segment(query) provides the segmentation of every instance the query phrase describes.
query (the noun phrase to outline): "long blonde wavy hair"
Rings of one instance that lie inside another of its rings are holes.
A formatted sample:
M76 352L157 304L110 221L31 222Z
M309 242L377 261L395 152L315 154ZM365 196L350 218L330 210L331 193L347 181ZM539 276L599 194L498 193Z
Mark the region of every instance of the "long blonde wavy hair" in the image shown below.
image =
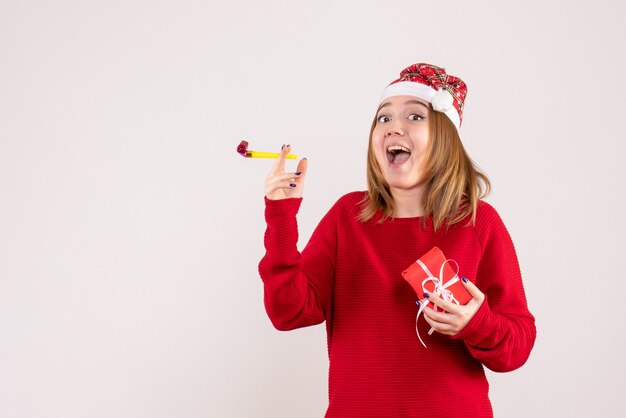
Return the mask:
M425 157L425 164L422 180L426 185L424 195L424 219L432 218L434 229L438 230L442 225L451 226L471 215L471 224L475 223L478 201L488 195L491 189L489 179L473 162L466 153L456 127L444 113L434 111L429 104L429 139ZM372 146L372 134L377 122L376 116L370 129L367 164L368 194L362 202L362 208L358 218L362 222L370 221L381 209L382 215L379 221L383 221L394 214L394 200L389 186L383 176Z

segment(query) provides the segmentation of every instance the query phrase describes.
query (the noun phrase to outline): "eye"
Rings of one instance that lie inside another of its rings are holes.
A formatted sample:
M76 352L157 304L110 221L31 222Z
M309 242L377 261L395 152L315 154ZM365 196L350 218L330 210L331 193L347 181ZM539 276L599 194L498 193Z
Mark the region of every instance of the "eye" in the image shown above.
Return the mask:
M377 123L382 123L387 122L391 119L386 115L382 115L377 117Z
M421 121L421 120L425 119L425 117L418 114L412 114L408 116L409 120L417 121Z

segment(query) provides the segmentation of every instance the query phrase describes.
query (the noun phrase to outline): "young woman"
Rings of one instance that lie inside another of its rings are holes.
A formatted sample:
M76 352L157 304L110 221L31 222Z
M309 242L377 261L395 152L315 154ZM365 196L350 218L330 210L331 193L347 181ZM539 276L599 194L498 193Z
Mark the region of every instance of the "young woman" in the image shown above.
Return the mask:
M483 365L496 372L511 371L525 364L537 336L533 316L528 310L518 262L512 241L497 212L481 199L489 192L489 180L473 164L464 150L459 135L467 86L461 79L446 74L445 69L427 64L414 64L401 72L400 77L385 89L370 132L367 168L368 191L350 193L340 198L320 222L301 254L296 248L298 236L296 217L302 198L307 161L301 160L295 173L285 173L285 156L291 148L285 145L265 184L266 252L258 267L264 283L266 311L275 327L282 331L326 322L329 357L329 406L325 417L493 417ZM416 312L415 293L400 273L435 246L459 265L459 274L472 298L465 306L452 303L435 294L420 295L421 304L429 301L417 325L428 346L424 348L416 335ZM428 336L431 327L436 331Z

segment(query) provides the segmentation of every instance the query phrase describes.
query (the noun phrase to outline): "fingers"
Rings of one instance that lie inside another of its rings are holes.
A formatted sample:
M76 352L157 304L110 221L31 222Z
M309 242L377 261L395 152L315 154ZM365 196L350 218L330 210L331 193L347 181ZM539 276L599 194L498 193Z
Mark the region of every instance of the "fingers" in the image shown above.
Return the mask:
M446 301L435 294L424 294L425 298L434 305L444 310L440 312L427 306L424 310L424 317L434 330L442 334L449 335L454 335L461 331L474 316L484 301L484 294L471 282L465 278L462 281L472 298L466 305L458 305L452 302Z
M455 324L450 322L449 314L442 312L438 312L428 307L424 308L424 317L428 324L437 332L446 335L453 335L458 332L456 329Z
M428 300L434 303L436 299L440 304L435 306L445 309L441 311L436 310L427 305L423 312L425 317L431 325L439 332L444 328L452 323L454 323L459 316L457 309L459 306L452 304L452 306L447 306L445 301L442 300L435 295L429 295ZM446 305L448 308L444 308L440 305ZM449 309L454 312L447 310Z
M290 191L298 187L297 183L299 175L295 173L286 173L288 174L275 175L271 175L266 179L265 188L265 195L271 199L277 199L290 197ZM281 192L283 193L276 193Z
M464 306L471 306L475 304L479 306L481 305L484 299L484 295L471 281L464 277L461 281L472 297L472 300ZM462 309L462 305L458 305L450 301L446 301L441 298L436 294L429 294L428 299L435 305L450 313L459 313Z
M291 145L284 145L281 150L277 159L273 167L265 179L265 195L268 199L273 200L289 198L297 198L302 197L303 193L304 181L305 176L308 169L308 162L305 157L299 161L295 172L285 173L286 156L291 150Z
M286 157L290 150L291 150L291 146L288 144L283 146L282 145L281 150L272 170L274 174L275 173L280 173L284 172L285 167L285 163Z
M299 177L302 182L306 174L308 167L308 161L305 157L299 161L299 162L297 166L296 173L301 173Z
M428 306L424 310L424 318L433 329L437 332L446 335L453 335L459 332L465 324L461 320L461 316L445 312L438 312Z
M450 314L446 312L437 311L427 306L423 311L425 318L429 319L435 323L443 324L447 324L450 320Z
M481 305L484 299L484 294L480 291L476 285L469 280L465 278L462 281L465 287L468 291L474 300L476 300Z
M277 181L286 181L291 180L291 182L293 182L297 180L302 176L302 172L295 172L291 173L286 173L273 176L273 178Z
M290 187L292 188L296 187L300 184L302 184L302 178L305 173L298 171L291 173L286 173L273 175L271 174L267 177L266 186ZM295 186L290 186L291 184L295 184Z
M446 311L451 313L455 313L458 312L459 307L460 306L452 302L445 301L435 294L428 294L427 298L430 302Z

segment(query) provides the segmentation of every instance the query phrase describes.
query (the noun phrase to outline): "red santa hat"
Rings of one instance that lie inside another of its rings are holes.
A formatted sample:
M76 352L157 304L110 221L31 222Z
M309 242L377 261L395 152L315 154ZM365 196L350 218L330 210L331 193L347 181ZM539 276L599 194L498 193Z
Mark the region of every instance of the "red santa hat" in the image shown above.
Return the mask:
M386 87L381 98L381 102L390 97L407 95L416 97L431 103L433 110L444 113L451 120L458 130L462 122L464 101L467 94L467 86L460 78L446 74L446 69L425 63L418 63L408 67L401 72L399 78L395 80Z

